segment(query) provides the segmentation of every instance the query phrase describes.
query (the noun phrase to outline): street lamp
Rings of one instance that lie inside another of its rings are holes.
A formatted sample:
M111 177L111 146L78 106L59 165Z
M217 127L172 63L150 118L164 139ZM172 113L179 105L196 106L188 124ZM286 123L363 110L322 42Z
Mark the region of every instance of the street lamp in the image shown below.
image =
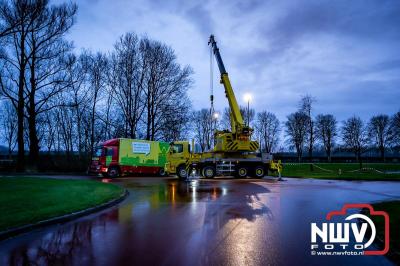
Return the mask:
M219 113L218 112L214 112L213 116L214 120L218 120L219 118Z
M251 100L252 102L252 95L249 93L245 93L244 95L244 99L246 103L247 101L247 125L249 126L250 115L249 106Z

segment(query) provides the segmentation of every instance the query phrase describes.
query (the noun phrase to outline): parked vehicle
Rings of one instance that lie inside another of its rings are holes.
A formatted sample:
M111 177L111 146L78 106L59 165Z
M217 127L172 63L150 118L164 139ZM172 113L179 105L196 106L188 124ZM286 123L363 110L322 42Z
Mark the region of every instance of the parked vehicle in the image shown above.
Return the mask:
M112 139L104 142L95 148L88 171L89 174L101 174L106 177L114 178L123 175L145 174L148 175L165 175L164 167L167 161L167 155L169 148L169 143L165 142L164 142L119 138L117 139Z

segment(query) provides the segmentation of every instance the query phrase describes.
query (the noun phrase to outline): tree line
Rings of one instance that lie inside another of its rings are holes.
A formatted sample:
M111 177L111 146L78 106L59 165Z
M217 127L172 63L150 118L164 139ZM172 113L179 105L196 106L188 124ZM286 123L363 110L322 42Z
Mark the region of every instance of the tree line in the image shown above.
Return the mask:
M53 6L46 0L11 0L0 2L0 58L1 134L7 145L10 154L17 148L17 170L25 170L25 151L29 152L29 167L34 167L39 158L39 151L64 151L68 157L74 153L84 158L90 155L98 142L115 137L141 138L151 140L170 140L183 138L186 134L191 106L187 93L192 83L192 71L190 67L180 65L172 48L158 41L129 32L119 38L110 52L103 53L84 50L78 53L74 51L73 44L66 40L66 36L75 23L77 7L73 2Z
M229 107L225 109L217 116L208 109L193 110L186 91L193 85L191 67L180 65L172 48L158 41L130 32L120 37L108 53L95 52L89 50L75 51L72 43L66 40L66 36L75 23L77 7L74 3L51 5L48 0L0 0L0 133L10 155L17 149L17 169L23 171L28 163L31 169L39 159L39 152L64 152L68 160L73 155L78 155L79 159L88 159L98 143L108 139L119 137L169 141L194 137L203 152L213 147L215 129L230 129ZM270 153L283 150L279 143L286 143L289 148L296 151L299 162L306 152L311 161L316 145L322 146L330 162L333 149L340 146L353 152L358 160L367 149L375 146L384 161L386 149L400 146L400 112L390 116L384 114L373 116L367 124L357 116L350 117L340 125L333 114L314 114L313 105L316 99L307 95L301 98L297 111L287 116L286 121L280 122L274 113L264 110L260 112L242 107L241 112L246 122L254 129L253 138L259 141L261 151ZM29 160L25 161L27 151Z
M331 161L332 152L334 147L338 146L354 153L355 158L360 162L362 154L370 149L374 149L378 150L382 161L385 161L385 151L390 148L394 149L398 149L400 145L400 111L390 116L386 114L380 114L372 116L368 122L364 122L361 118L355 115L347 119L340 125L336 119L332 114L319 114L313 117L313 104L315 100L312 96L306 95L301 98L298 111L288 115L285 124L286 142L296 151L299 163L301 161L305 148L308 153L308 158L312 161L316 143L321 144L326 154L328 162Z
M313 153L317 147L322 147L329 162L331 162L334 147L354 153L355 158L360 162L362 154L371 149L375 149L379 152L381 160L385 162L385 152L389 149L398 149L400 145L400 111L392 115L380 114L372 116L367 123L357 116L352 116L340 124L333 114L320 114L314 115L313 104L316 99L309 95L301 96L297 111L288 115L285 121L281 122L274 113L267 111L256 112L252 109L240 108L244 121L250 121L250 126L254 129L253 138L259 141L261 151L269 153L294 150L300 163L306 153L309 161L313 161ZM230 129L230 119L229 108L225 108L221 116L213 116L209 109L194 111L192 120L195 126L194 136L202 151L212 149L214 139L213 135L214 129ZM286 148L279 145L284 142Z

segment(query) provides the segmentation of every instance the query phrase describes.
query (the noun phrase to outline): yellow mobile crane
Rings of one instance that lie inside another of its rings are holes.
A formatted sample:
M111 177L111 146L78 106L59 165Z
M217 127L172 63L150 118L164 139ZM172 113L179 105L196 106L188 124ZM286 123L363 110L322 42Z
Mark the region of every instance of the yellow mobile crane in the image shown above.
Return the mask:
M251 140L251 136L253 129L246 125L244 121L226 70L224 65L216 42L213 35L211 35L208 43L211 47L213 53L215 57L221 76L220 82L223 84L229 104L230 110L231 130L218 130L214 133L215 141L214 150L202 153L194 153L194 143L192 143L192 151L189 142L185 141L175 141L171 143L170 151L167 157L166 172L172 174L177 174L179 178L186 179L192 171L200 173L205 178L213 178L216 174L234 176L242 178L249 176L261 178L265 175L268 170L280 172L282 168L280 161L273 161L271 154L258 153L259 143ZM211 96L211 101L213 100L213 96Z

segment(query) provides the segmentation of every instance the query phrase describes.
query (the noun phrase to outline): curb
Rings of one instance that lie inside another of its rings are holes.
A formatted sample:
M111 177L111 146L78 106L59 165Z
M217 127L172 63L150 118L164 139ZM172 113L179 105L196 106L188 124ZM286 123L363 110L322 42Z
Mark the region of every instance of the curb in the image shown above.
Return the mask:
M100 211L118 204L124 200L130 193L125 189L124 193L118 198L102 204L97 206L91 207L87 209L56 217L45 220L40 221L36 223L24 225L19 227L12 228L5 231L0 232L0 241L2 241L17 235L25 233L35 229L41 228L50 225L60 223L64 223L75 219L84 216Z

